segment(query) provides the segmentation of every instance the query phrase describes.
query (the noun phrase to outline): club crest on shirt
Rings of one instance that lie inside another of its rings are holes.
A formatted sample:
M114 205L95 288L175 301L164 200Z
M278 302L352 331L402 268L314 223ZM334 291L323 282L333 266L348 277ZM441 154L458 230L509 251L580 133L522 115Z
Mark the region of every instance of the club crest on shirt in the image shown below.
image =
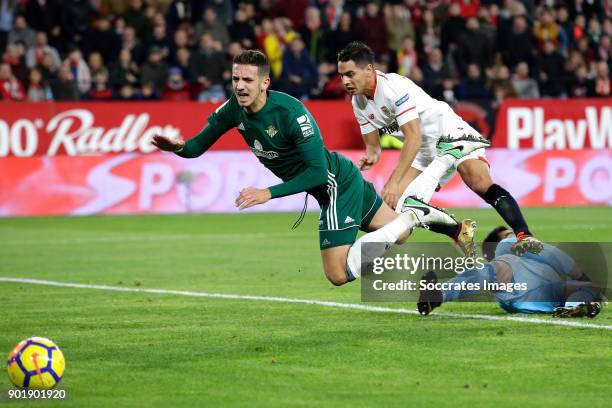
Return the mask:
M267 133L269 137L273 138L278 132L278 131L273 125L269 125L265 131Z

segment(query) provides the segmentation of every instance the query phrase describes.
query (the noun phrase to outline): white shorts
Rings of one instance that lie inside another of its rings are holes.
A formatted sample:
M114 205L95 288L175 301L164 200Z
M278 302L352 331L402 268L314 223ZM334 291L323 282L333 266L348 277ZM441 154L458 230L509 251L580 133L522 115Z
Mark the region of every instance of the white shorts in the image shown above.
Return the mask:
M443 123L440 127L446 129L435 136L432 134L424 135L422 144L411 166L422 172L435 158L437 153L436 148L437 142L442 135L446 135L453 139L461 137L465 134L478 134L480 133L453 112L448 116L447 123ZM481 148L476 150L456 161L453 166L453 175L457 167L466 160L475 159L483 160L488 163L486 156L485 149Z

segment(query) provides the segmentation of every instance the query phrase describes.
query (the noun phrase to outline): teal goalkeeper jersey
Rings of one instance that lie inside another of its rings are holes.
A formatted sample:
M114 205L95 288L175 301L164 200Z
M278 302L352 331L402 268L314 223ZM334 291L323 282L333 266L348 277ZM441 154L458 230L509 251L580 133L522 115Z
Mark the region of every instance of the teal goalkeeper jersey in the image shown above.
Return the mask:
M185 143L184 149L177 153L180 157L191 158L199 156L211 147L224 133L235 127L262 164L283 181L283 183L270 187L272 199L306 191L319 199L325 194L330 162L338 162L338 157L332 156L324 146L318 126L303 104L295 98L281 92L269 91L266 103L261 110L253 114L248 113L238 104L235 94L208 118L208 123L202 131Z

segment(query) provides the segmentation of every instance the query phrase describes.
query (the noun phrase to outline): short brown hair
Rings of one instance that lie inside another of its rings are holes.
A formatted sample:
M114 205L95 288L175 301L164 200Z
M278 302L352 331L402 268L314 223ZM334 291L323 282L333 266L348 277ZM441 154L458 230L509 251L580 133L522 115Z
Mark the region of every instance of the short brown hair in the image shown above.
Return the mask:
M267 58L265 54L258 50L245 50L239 54L234 57L233 62L234 64L243 65L252 65L257 66L259 75L262 76L269 76L270 72L270 66Z

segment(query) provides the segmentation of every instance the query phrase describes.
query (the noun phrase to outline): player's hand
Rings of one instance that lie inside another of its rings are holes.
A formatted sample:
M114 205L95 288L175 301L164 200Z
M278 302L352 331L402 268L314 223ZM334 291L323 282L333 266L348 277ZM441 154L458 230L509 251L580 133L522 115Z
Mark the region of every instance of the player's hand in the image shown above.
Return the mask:
M159 135L155 135L152 139L151 143L159 149L164 151L175 152L183 148L185 144L184 140L178 139L172 139L165 136Z
M376 152L373 152L366 150L365 154L360 157L357 164L358 168L363 171L368 170L375 164L377 163L380 157L380 153Z
M250 187L241 190L235 202L236 206L241 210L260 204L262 204L270 200L272 197L271 193L269 189L261 189Z
M385 185L382 191L382 198L391 208L395 210L397 202L400 198L401 194L399 183L389 180Z

